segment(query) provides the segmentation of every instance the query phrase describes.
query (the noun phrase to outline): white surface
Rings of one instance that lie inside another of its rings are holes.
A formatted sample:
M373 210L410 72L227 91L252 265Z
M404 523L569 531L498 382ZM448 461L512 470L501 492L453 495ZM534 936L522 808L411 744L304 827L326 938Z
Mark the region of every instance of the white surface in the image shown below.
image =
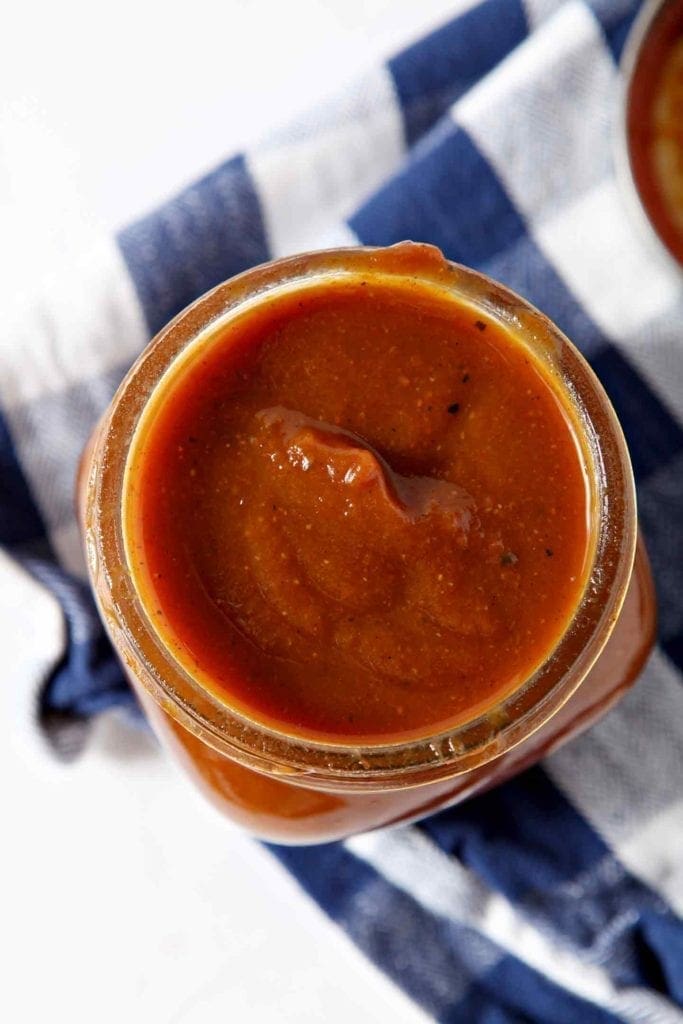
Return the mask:
M66 256L78 255L98 231L121 226L221 159L334 92L379 57L388 55L474 0L317 0L296 0L295 4L271 0L198 0L190 4L124 0L105 8L78 0L25 0L6 15L0 39L0 267L8 295Z
M5 833L0 872L2 924L6 942L2 1005L17 1024L45 1020L82 1024L143 1020L149 1024L212 1024L216 1021L273 1022L422 1021L423 1015L354 949L259 846L228 828L174 772L152 742L108 720L100 723L94 743L79 764L63 769L32 758L26 737L12 736L0 746ZM464 4L445 0L297 0L296 5L261 0L152 4L129 0L105 7L69 0L55 4L26 1L6 11L0 38L0 285L6 302L66 258L79 257L102 232L120 226L229 153L338 88L379 55L387 55Z
M124 1021L172 1024L212 1024L219 1021L304 1023L393 1020L397 1024L415 1024L425 1018L367 962L260 846L231 828L179 778L148 735L132 733L111 717L100 721L94 743L80 764L62 770L22 763L21 751L3 752L3 778L11 780L0 887L3 925L7 932L2 1002L15 1024L47 1020L77 1024L119 1024Z

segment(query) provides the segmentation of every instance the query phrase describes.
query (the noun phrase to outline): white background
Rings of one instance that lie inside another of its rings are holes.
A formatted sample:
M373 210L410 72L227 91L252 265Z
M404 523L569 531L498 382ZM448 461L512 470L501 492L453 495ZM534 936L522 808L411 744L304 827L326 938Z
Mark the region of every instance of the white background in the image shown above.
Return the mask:
M425 1017L353 948L258 845L232 830L199 799L145 735L132 733L111 717L100 722L88 753L68 769L33 756L26 738L6 728L0 751L5 835L0 870L4 977L0 1001L3 1017L17 1024L32 1022L180 1024L381 1021L410 1024ZM69 0L35 3L25 0L5 9L0 37L0 286L5 307L60 261L81 254L101 232L116 229L267 129L312 105L378 57L388 55L463 6L463 0L253 0L152 4L131 0L102 5ZM3 687L10 690L22 668L8 666Z

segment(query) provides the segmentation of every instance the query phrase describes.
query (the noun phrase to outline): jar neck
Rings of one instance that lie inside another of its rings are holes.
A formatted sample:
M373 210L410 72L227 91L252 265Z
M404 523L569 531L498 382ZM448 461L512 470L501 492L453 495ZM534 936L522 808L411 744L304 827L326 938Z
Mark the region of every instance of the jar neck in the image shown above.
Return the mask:
M635 496L627 451L617 419L596 377L572 345L550 322L525 301L484 276L448 262L434 248L406 243L386 249L333 250L290 258L259 267L219 286L184 311L155 338L124 380L98 436L86 499L86 541L90 570L104 621L129 671L163 709L207 744L249 767L264 772L305 779L307 786L337 789L368 790L417 785L465 772L486 763L524 740L556 713L581 683L607 641L623 601L632 568L636 539ZM121 515L127 455L138 421L162 376L188 345L254 303L325 278L360 274L399 281L417 278L497 320L542 361L561 392L583 450L591 496L594 541L586 588L565 633L544 663L515 692L477 718L438 734L404 742L363 746L317 742L271 729L235 711L192 679L163 644L149 620L128 570Z

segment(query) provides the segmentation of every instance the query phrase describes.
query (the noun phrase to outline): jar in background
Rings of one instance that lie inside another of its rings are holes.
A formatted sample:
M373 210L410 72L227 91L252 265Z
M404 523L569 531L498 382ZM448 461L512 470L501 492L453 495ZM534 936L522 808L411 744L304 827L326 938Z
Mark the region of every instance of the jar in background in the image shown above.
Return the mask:
M616 161L623 192L632 213L661 256L681 267L683 263L683 0L646 0L639 12L627 39L621 61L623 85L623 109L618 131Z

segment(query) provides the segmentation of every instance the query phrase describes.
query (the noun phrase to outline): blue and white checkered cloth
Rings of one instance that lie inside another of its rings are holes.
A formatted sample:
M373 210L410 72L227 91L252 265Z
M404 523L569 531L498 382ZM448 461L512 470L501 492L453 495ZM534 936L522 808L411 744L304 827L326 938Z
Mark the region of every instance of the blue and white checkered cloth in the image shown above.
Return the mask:
M56 277L0 345L0 627L10 683L27 743L50 745L66 757L85 740L88 720L103 709L134 704L90 599L71 498L79 451L126 369L153 333L201 292L254 264L300 250L349 243L385 244L408 238L436 243L447 256L497 277L540 307L580 346L610 393L628 437L638 484L641 521L655 569L661 606L659 644L638 685L620 705L589 732L509 784L417 825L322 847L273 851L306 889L371 958L436 1019L470 1024L683 1021L683 769L683 279L653 256L632 228L616 185L611 151L620 95L616 60L634 12L632 0L487 0L369 74L354 89L247 153L234 157L160 209L106 242L77 269Z

